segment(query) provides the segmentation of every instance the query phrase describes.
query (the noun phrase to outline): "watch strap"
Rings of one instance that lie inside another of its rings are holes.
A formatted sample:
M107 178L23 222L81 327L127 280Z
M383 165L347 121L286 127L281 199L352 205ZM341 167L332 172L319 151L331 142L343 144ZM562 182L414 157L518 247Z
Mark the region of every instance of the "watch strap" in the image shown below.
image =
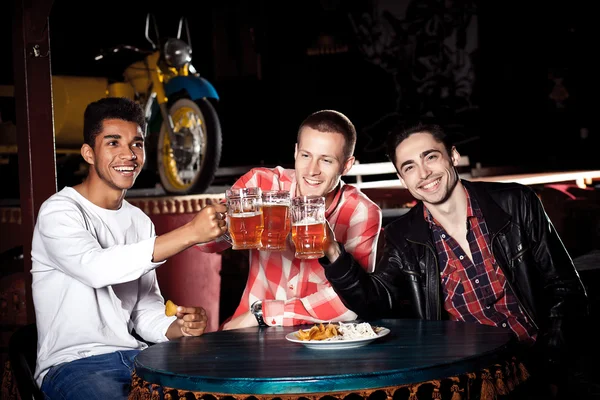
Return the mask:
M254 315L257 321L259 326L267 326L267 325L264 321L262 307L262 301L259 300L252 304L251 309L252 314Z

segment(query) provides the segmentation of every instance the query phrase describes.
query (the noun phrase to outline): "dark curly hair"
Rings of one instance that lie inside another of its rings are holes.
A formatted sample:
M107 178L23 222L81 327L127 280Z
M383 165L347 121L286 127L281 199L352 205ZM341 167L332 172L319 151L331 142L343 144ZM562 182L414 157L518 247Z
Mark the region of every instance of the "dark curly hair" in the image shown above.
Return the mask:
M102 131L103 125L103 121L109 119L118 119L138 124L143 131L145 131L145 123L144 113L140 105L127 98L107 97L88 104L84 113L84 122L83 131L84 143L94 148L95 141L98 134Z
M397 161L396 156L396 148L405 140L412 135L418 133L427 133L431 134L435 141L439 143L443 143L448 155L452 156L452 151L453 145L450 141L449 137L441 126L436 124L431 124L419 122L408 127L399 125L394 129L391 130L387 138L386 145L386 152L388 157L395 166Z

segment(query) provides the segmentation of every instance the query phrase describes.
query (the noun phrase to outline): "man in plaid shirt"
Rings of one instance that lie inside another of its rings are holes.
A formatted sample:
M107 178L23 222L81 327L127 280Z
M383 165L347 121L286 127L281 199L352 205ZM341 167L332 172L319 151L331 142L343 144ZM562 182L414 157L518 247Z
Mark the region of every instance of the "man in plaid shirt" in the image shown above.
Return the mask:
M317 195L326 197L326 218L336 237L355 258L364 271L372 272L374 268L377 242L381 229L382 217L380 208L355 187L344 183L341 179L351 168L355 159L353 155L356 139L355 127L346 116L334 110L324 110L312 114L303 121L298 131L295 153L295 169L273 168L255 168L244 175L234 184L234 188L259 187L263 190L289 190L292 197L302 195ZM317 259L296 260L294 245L288 242L288 248L281 252L250 250L250 263L248 280L239 305L231 318L223 324L223 329L235 329L262 324L273 326L287 326L319 322L355 320L356 314L345 307L329 284ZM220 252L231 246L226 240L218 240L196 246L206 252ZM256 310L262 310L262 316L258 315Z
M510 330L529 356L528 369L533 370L534 383L525 387L538 398L553 398L559 383L564 383L566 362L578 338L578 328L587 316L588 304L587 294L572 261L544 210L540 200L530 187L514 183L471 182L460 179L456 168L460 155L449 142L442 128L435 125L418 125L391 135L388 144L388 155L394 164L403 183L418 202L408 213L386 226L384 253L374 273L367 275L330 232L325 257L320 259L327 278L346 304L362 318L401 317L434 320L444 319L489 325ZM535 385L537 379L547 379L539 386Z

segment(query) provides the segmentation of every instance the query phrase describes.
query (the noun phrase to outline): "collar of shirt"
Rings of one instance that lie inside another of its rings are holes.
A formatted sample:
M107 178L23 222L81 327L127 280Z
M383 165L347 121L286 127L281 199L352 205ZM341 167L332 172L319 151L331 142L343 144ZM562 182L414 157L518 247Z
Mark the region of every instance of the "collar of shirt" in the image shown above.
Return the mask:
M342 194L345 190L345 186L344 182L340 180L338 185L336 189L334 189L336 192L332 202L331 203L327 209L325 213L325 217L328 218L332 215L340 203L342 198Z

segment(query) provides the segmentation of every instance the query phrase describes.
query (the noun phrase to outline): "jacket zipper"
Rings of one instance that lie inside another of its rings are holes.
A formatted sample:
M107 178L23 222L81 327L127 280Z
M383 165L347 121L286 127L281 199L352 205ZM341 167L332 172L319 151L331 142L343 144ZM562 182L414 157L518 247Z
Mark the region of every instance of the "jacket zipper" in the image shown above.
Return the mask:
M409 242L420 245L425 246L429 250L430 250L434 258L435 262L435 279L437 284L436 291L438 298L436 302L437 310L437 314L436 316L438 320L441 319L441 307L439 299L439 277L440 277L438 260L437 255L431 246L425 243L416 242L409 239L405 239ZM432 279L427 279L427 289L432 293L433 293L430 283ZM426 310L426 317L432 317L428 315L429 313L429 308L427 305ZM425 296L426 301L428 302L430 296ZM416 273L412 273L416 275Z
M526 315L531 323L533 324L535 328L539 331L539 328L537 324L530 314L526 307L525 308L520 299L516 294L517 293L511 283L509 279L506 279L506 282L512 291L521 309ZM494 248L493 244L499 233L507 227L511 223L509 221L493 235L491 243L491 253L496 261L496 257L494 253ZM498 262L498 267L503 270L505 277L507 276L506 272L503 268ZM517 257L514 257L513 260L517 258L525 252L524 250L517 254ZM505 258L508 260L508 257Z

